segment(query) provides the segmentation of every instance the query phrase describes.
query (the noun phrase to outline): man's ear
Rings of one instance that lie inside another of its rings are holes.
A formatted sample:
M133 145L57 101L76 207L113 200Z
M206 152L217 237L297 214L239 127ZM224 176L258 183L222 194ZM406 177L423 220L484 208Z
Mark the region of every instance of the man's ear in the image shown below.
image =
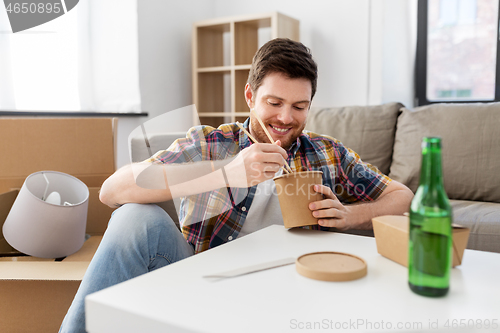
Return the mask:
M254 94L248 82L245 86L245 99L248 106L251 110L254 106Z

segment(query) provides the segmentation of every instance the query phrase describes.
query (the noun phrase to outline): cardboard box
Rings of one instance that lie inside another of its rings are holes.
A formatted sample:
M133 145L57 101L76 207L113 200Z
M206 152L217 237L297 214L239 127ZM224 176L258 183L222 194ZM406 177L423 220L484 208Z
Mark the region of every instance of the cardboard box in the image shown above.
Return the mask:
M0 254L6 255L10 255L20 253L17 251L8 244L4 238L2 231L3 225L6 219L11 207L16 199L18 192L16 189L15 191L11 191L6 193L0 194Z
M102 235L113 210L99 202L98 192L105 179L115 172L115 160L114 156L117 120L113 118L31 118L19 117L17 118L0 118L0 151L2 155L0 159L0 194L21 188L27 176L35 172L46 170L64 172L82 180L89 188L89 207L86 232L92 235ZM0 208L0 222L4 221L7 215L11 205L4 203ZM13 196L18 194L9 194Z
M37 171L48 170L64 172L80 179L89 187L89 203L87 219L86 233L95 236L103 235L113 210L100 202L98 192L104 180L115 171L115 138L116 120L111 118L23 118L0 118L0 151L2 155L0 159L0 258L0 332L57 332L99 242L100 237L91 237L78 252L59 262L24 256L11 247L5 240L1 232L3 224L18 193L27 176Z
M29 257L6 257L0 258L0 327L2 332L57 332L79 286L89 264L103 236L93 236L87 240L79 251L59 262L54 260Z
M114 153L115 135L114 129L116 121L111 118L0 118L0 150L2 154L0 161L0 194L15 188L20 188L27 176L35 172L46 170L58 171L67 173L80 179L89 187L100 187L103 181L115 171Z
M381 216L372 219L374 233L376 238L377 250L383 256L407 267L408 263L409 231L409 218L405 216ZM462 262L464 251L467 245L470 229L457 225L453 225L453 267L460 265Z

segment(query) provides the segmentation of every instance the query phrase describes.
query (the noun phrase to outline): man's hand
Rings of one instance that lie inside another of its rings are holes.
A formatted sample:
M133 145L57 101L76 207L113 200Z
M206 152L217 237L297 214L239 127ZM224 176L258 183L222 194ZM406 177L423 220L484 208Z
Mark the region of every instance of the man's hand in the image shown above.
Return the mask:
M313 190L324 195L324 200L317 201L309 204L309 207L314 217L318 219L318 224L325 227L334 227L340 230L346 230L353 229L354 227L349 219L349 207L344 206L329 187L322 185L315 185Z
M249 147L242 150L232 162L225 166L225 169L230 187L250 187L258 184L262 182L273 178L280 168L284 165L284 161L287 157L286 151L280 146L280 142L278 139L277 144L255 143Z
M324 200L317 201L309 204L309 207L314 217L318 218L318 224L327 227L334 227L342 231L352 229L362 229L367 230L372 229L372 225L371 218L384 215L401 215L409 210L410 204L414 194L404 185L394 180L392 180L376 200L372 201L366 201L353 203L345 206L341 203L329 187L321 185L315 185L314 190L324 195Z
M223 167L230 187L246 187L253 186L263 181L273 178L275 174L284 163L284 158L287 158L287 154L278 140L276 144L253 144L248 148L244 149L231 161L205 161L188 164L171 165L167 164L163 165L148 163L137 163L125 166L118 170L103 183L100 193L100 200L105 204L114 208L127 203L154 203L167 201L179 197L207 192L224 187L225 179L220 169ZM211 171L215 164L220 163L214 173Z

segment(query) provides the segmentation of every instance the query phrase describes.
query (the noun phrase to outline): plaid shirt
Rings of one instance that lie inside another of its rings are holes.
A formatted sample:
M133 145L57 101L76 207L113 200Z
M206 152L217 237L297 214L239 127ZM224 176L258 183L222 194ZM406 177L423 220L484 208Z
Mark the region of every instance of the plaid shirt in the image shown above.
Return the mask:
M359 201L371 201L376 199L392 180L384 175L375 167L362 161L356 153L343 146L341 142L331 137L304 131L288 151L288 163L294 171L317 170L323 171L323 185L329 186L344 205ZM193 246L195 254L237 238L253 201L257 186L246 188L224 188L182 198L179 213L179 218L184 237ZM191 128L184 139L178 139L166 150L156 153L149 161L156 163L186 163L213 160L222 160L236 156L241 150L251 145L249 138L235 123L221 125L218 129L208 126L199 126ZM330 228L318 226L310 226L305 228L327 230ZM249 119L242 125L248 129Z

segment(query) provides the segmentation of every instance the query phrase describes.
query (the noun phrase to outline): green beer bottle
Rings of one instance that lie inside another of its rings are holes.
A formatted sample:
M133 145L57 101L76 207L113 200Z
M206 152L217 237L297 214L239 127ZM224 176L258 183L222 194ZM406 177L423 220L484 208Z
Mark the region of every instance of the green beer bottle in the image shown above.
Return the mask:
M449 289L449 283L452 260L452 210L447 196L444 189L442 173L441 154L441 139L436 137L424 137L422 143L422 160L419 186L411 203L410 212L409 259L409 285L411 290L420 295L436 297L446 295Z

